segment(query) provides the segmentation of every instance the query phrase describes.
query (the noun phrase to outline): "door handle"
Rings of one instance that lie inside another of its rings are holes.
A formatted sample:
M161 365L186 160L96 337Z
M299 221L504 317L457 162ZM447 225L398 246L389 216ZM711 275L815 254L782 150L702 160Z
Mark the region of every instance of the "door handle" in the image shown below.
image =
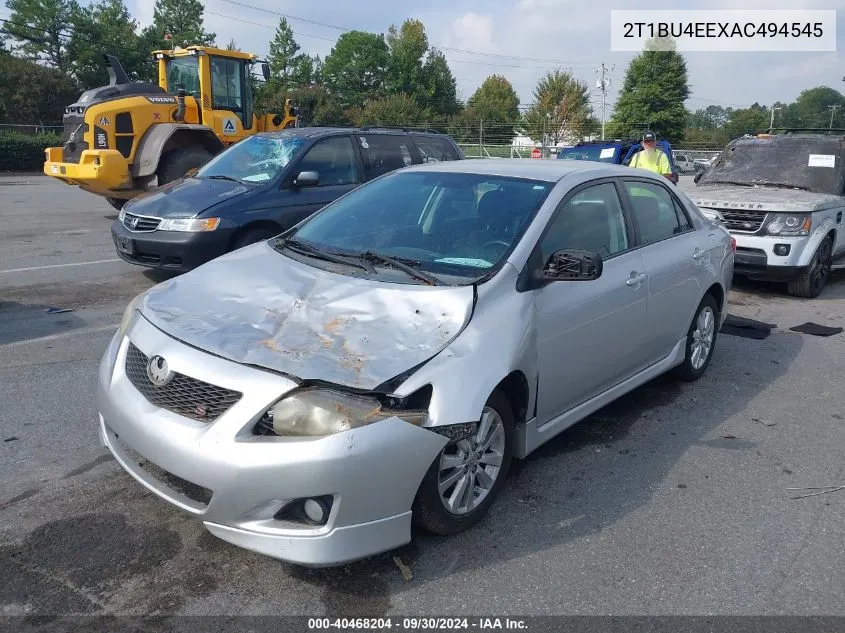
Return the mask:
M706 253L706 251L696 248L693 254L693 260L697 260L703 257Z
M632 272L631 277L625 282L629 286L633 286L637 285L646 279L646 274L642 273Z

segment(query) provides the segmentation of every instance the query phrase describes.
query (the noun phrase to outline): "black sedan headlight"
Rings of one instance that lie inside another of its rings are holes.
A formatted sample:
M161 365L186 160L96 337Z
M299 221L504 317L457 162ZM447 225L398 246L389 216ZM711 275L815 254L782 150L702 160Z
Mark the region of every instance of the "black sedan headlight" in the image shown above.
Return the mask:
M766 231L769 235L790 237L791 236L804 236L809 235L812 227L812 216L808 214L798 214L777 213L770 214L766 227Z

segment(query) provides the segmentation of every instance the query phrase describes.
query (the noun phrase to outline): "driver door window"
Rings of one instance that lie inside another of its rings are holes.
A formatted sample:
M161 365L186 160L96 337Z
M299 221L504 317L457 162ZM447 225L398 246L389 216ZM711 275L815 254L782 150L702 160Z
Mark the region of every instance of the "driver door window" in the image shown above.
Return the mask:
M212 101L214 109L224 109L236 112L242 111L243 107L242 100L242 67L243 63L237 60L218 58L211 58L212 89Z
M297 172L310 171L316 171L319 175L318 187L354 184L358 182L354 150L350 138L345 136L326 139L315 144L302 159L297 168Z
M544 264L555 251L566 248L591 250L599 253L604 260L629 249L629 241L620 199L613 183L603 183L583 189L566 202L552 221L546 234L542 239L540 245Z

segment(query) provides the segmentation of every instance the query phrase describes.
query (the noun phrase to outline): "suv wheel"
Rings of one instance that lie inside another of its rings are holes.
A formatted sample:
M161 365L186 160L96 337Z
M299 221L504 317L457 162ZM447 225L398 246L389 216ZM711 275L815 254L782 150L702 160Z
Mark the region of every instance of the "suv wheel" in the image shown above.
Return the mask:
M807 298L816 298L822 291L830 277L832 266L832 238L829 234L819 246L807 270L788 282L788 292L791 296Z

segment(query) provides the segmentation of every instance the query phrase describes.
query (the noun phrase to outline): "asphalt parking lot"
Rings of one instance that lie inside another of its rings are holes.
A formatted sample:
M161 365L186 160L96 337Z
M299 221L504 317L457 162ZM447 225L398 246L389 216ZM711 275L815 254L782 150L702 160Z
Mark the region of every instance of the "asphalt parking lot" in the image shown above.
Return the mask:
M123 472L99 444L93 395L97 364L130 298L164 278L118 260L108 230L116 212L103 200L39 176L0 176L0 590L0 614L289 614L375 617L400 614L805 615L845 615L845 491L797 499L791 488L845 485L845 333L823 339L788 330L807 321L845 327L845 277L839 275L818 300L792 300L776 285L738 283L730 297L730 313L778 325L765 340L720 335L708 374L691 386L660 378L570 429L513 469L508 486L487 519L470 531L447 540L418 534L410 546L342 568L315 570L298 568L240 550L206 534L200 524L160 501Z

